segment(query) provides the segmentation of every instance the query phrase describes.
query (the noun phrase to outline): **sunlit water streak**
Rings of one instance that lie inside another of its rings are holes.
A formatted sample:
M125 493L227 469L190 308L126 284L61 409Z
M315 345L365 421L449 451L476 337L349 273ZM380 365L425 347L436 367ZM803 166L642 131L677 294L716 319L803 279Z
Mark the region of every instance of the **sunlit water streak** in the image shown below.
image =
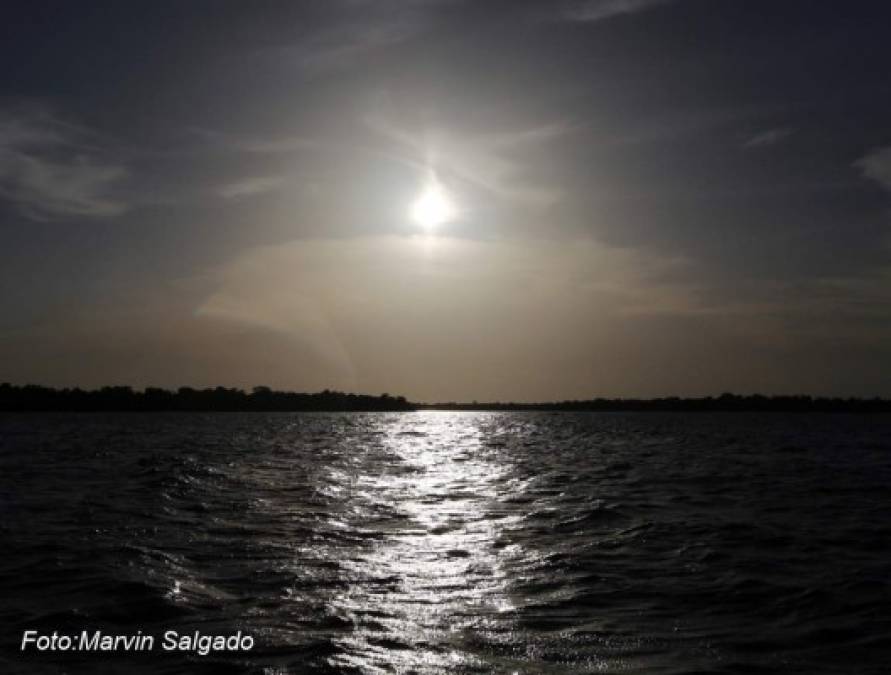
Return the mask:
M190 658L137 655L20 658L2 656L1 672L416 673L499 673L884 672L891 652L891 423L887 416L436 413L411 414L261 415L28 415L0 417L0 526L4 555L0 563L0 628L7 639L27 628L59 630L101 627L114 632L248 631L259 643L250 654Z
M484 664L463 646L463 634L486 625L492 615L512 609L508 594L509 582L504 567L508 552L495 550L495 542L508 521L520 519L499 509L498 498L507 486L509 467L480 442L480 429L461 416L428 413L420 424L414 416L386 424L383 446L386 458L372 468L358 464L349 497L357 511L373 516L383 508L395 509L396 517L372 524L370 532L381 537L375 544L343 564L349 578L357 580L333 604L359 628L338 642L345 648L335 662L372 672L446 671L457 668Z

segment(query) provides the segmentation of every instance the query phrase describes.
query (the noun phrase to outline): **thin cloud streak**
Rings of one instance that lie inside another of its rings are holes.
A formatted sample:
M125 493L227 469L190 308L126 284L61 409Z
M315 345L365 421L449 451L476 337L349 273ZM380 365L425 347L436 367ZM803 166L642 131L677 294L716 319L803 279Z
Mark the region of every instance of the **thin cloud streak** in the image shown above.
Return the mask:
M237 199L255 196L279 190L287 183L287 177L283 176L257 176L255 177L249 177L236 182L227 184L218 189L218 194L225 199Z
M27 116L6 113L0 120L0 198L16 205L22 214L33 220L79 217L111 217L120 215L129 209L129 205L114 194L115 189L129 173L124 166L106 159L102 150L88 140L87 131L61 122L46 114Z
M891 191L891 146L888 146L875 149L865 156L855 162L854 166L859 169L864 177L877 183L885 189Z
M750 149L764 148L779 144L788 138L795 131L788 128L774 128L757 133L748 138L743 144L743 148Z
M461 0L411 0L370 2L366 0L347 0L332 3L340 14L340 20L300 42L264 49L259 55L263 58L292 66L306 75L312 76L328 73L349 67L379 52L402 44L417 37L433 25L432 20L435 13L442 6L456 4Z
M595 22L627 14L633 14L671 3L677 0L582 0L567 7L563 14L564 18L574 21L585 22Z

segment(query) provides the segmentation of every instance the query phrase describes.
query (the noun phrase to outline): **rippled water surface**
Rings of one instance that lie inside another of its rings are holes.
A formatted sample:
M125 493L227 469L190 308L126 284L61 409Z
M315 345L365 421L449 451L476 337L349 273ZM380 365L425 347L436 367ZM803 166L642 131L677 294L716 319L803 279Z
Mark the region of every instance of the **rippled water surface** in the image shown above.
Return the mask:
M398 414L14 415L0 417L1 590L2 672L403 673L888 673L891 665L891 420L888 416L699 414L423 413ZM14 649L26 627L44 631L98 628L117 633L201 630L206 633L247 632L257 638L254 650L239 655L89 654L16 654Z

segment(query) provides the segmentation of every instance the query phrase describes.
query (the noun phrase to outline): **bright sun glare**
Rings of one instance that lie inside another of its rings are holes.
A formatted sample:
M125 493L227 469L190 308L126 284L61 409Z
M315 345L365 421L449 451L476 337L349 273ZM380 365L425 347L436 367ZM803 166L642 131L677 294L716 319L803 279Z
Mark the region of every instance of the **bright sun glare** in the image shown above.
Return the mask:
M421 193L411 206L410 213L411 219L420 226L429 231L453 219L456 214L456 209L447 192L436 181L431 181L423 189Z

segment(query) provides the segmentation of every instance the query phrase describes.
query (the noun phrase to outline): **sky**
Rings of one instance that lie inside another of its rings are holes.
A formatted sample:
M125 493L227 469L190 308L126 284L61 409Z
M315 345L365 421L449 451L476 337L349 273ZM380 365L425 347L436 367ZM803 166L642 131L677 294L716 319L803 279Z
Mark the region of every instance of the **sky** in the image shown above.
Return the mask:
M759 0L366 0L132 2L29 2L7 3L0 34L0 339L0 381L58 386L230 386L400 394L417 401L562 399L736 393L891 396L891 40L891 8L886 1Z

